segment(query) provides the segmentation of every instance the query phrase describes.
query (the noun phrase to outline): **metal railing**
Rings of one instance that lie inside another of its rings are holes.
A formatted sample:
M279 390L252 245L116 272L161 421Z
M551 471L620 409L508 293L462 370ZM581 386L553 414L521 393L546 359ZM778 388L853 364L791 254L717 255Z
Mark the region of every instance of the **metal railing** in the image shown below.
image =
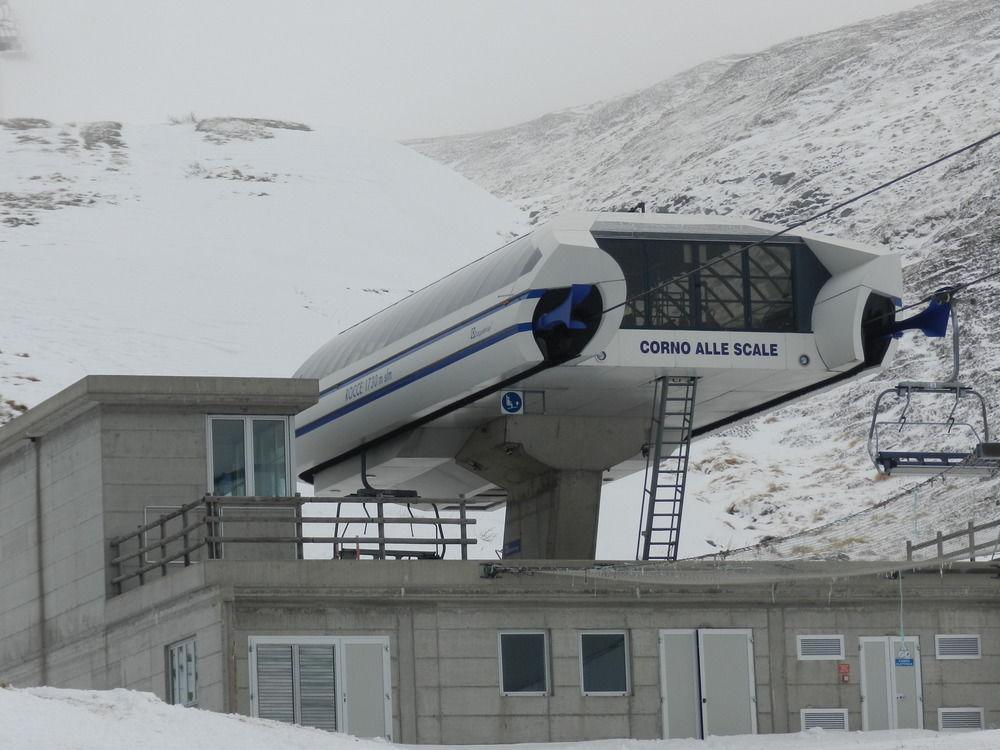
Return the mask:
M914 558L914 553L925 549L934 548L936 555L932 558L920 558L923 559L967 559L976 562L976 552L991 550L985 559L994 559L1000 547L1000 535L994 535L988 540L976 544L976 533L996 528L1000 534L1000 519L977 525L971 519L967 524L966 528L947 534L938 531L934 539L916 544L911 541L906 541L906 559L911 562ZM945 550L946 543L962 539L968 541L967 545L956 549Z
M207 495L140 526L134 531L111 539L110 582L115 595L123 592L123 584L135 578L141 586L149 574L166 575L171 565L189 566L200 559L223 560L225 545L294 545L294 559L304 559L305 544L333 544L333 557L387 559L402 558L439 559L438 549L453 545L460 549L461 560L468 560L468 548L479 540L468 536L468 528L477 522L468 516L466 500L411 498L411 504L435 509L435 516L386 516L385 505L407 504L398 498L386 496L350 496L341 498L272 497L250 496L239 497ZM387 535L387 527L406 526L434 526L434 537ZM337 504L337 515L304 517L302 505L307 504ZM330 535L305 535L304 527L307 523L333 528ZM363 505L365 515L340 515L340 507ZM363 524L365 531L359 535L340 532L353 524ZM269 526L261 533L247 533L244 524ZM456 509L458 517L440 516L439 508ZM445 527L458 527L457 536L445 536ZM291 513L286 516L260 513L275 510ZM375 505L376 515L368 514L368 505ZM376 533L367 534L368 526L374 526Z

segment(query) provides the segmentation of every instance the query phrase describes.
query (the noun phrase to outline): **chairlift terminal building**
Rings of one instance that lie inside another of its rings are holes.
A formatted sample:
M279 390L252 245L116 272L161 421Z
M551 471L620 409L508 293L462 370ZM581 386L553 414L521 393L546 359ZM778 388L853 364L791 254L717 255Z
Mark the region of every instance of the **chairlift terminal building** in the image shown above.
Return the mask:
M298 472L321 495L343 498L369 482L378 489L407 489L425 497L459 497L484 507L506 502L505 547L509 556L527 558L593 558L601 484L644 468L646 454L660 446L668 456L676 445L878 366L892 356L892 339L885 334L903 290L899 257L887 250L797 230L771 238L780 228L731 216L585 213L564 215L417 292L329 340L295 374L320 380L320 401L296 417ZM650 415L677 395L660 404L655 385L659 377L688 383L689 404L656 440L650 437ZM497 392L513 389L519 408L504 412ZM666 545L676 558L676 527Z

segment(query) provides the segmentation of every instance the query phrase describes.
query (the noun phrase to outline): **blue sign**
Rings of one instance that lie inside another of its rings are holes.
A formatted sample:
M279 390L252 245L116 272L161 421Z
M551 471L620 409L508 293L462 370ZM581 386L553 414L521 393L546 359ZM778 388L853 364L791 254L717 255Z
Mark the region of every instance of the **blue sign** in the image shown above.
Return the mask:
M914 662L913 658L905 658L897 657L895 660L895 666L900 667L914 667Z
M504 391L501 395L501 408L503 413L510 414L520 414L523 410L523 398L521 393L516 391Z
M506 543L502 546L501 554L503 558L506 558L521 552L521 540L517 539Z

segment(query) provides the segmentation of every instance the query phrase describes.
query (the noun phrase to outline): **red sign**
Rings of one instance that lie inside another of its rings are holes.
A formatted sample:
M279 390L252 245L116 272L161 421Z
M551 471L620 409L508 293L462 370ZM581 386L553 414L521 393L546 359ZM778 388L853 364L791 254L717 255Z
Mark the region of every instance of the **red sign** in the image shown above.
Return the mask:
M843 675L850 675L850 664L846 663L838 663L837 670L838 674Z

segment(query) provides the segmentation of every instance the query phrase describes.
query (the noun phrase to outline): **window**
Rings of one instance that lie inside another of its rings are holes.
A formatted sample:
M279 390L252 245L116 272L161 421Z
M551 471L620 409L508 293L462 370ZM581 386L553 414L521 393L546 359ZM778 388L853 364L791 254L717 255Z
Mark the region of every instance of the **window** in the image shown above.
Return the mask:
M359 737L384 737L391 740L391 691L389 639L383 636L252 636L248 641L251 711L253 716L334 731L347 732Z
M627 637L625 631L592 631L580 634L581 687L584 695L627 695L630 689L629 682L628 653Z
M175 705L192 706L197 704L197 648L195 639L191 638L168 646L166 652L169 702Z
M844 635L797 635L797 656L799 660L837 660L845 658Z
M744 311L745 299L743 280L743 259L744 253L740 253L740 245L712 244L699 244L698 258L701 296L700 313L701 328L713 330L743 330L747 328Z
M500 684L501 695L547 696L549 681L547 637L544 631L513 631L498 633Z
M752 329L774 331L795 331L795 317L792 293L792 266L791 249L786 246L765 245L751 248L747 251L750 312L750 325Z
M981 659L981 647L980 636L976 634L944 635L939 634L935 636L936 658L948 660L967 659Z
M288 423L286 417L240 416L220 416L209 418L209 484L212 494L220 496L288 496L290 487Z
M621 268L626 282L626 301L621 327L627 329L741 330L779 332L809 330L812 304L820 287L829 275L805 244L769 244L747 248L751 240L736 242L696 242L651 238L595 236L599 246L614 258ZM800 298L794 298L796 288Z

